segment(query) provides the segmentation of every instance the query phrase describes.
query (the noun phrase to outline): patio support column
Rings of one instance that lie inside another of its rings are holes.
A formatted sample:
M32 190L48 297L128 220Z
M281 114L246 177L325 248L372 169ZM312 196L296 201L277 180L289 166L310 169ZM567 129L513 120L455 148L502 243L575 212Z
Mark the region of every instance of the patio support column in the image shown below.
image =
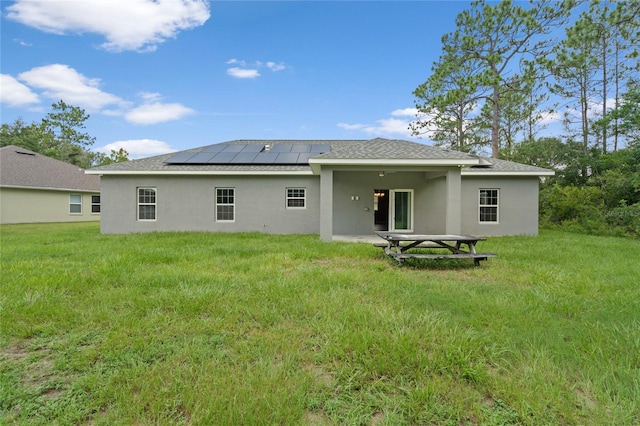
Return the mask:
M445 208L446 216L445 229L446 234L460 234L461 230L461 174L460 167L456 169L447 171L446 180L446 193Z
M320 175L320 238L324 241L331 241L333 236L333 169L322 167Z

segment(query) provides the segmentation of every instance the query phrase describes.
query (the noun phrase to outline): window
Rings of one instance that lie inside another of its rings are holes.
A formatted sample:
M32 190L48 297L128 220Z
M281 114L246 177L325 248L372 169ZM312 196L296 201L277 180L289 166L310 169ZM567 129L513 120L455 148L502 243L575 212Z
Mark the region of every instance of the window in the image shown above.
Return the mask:
M82 214L82 195L80 194L70 194L69 199L69 213L72 214Z
M286 188L286 207L294 209L304 209L306 206L306 188Z
M216 221L221 222L233 222L235 219L235 188L216 188L216 211L215 213Z
M98 214L101 212L100 197L100 195L92 195L91 198L91 213Z
M480 189L479 194L479 222L498 222L498 203L499 189Z
M156 188L138 188L137 192L138 202L138 220L143 221L152 221L156 220Z

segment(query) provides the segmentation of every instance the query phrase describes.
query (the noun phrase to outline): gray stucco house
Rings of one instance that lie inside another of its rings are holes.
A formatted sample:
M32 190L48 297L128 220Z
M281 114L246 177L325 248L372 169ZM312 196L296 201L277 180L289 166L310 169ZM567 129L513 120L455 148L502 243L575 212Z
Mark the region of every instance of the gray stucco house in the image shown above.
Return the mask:
M142 159L90 169L87 173L100 175L102 200L101 229L103 233L125 233L163 231L258 232L319 234L324 241L342 235L371 235L378 231L427 234L468 234L485 236L523 234L538 234L538 193L540 177L554 175L552 170L446 150L410 141L378 139L368 140L238 140Z
M0 147L0 224L48 222L63 222L100 221L100 176L86 175L84 169L14 145Z

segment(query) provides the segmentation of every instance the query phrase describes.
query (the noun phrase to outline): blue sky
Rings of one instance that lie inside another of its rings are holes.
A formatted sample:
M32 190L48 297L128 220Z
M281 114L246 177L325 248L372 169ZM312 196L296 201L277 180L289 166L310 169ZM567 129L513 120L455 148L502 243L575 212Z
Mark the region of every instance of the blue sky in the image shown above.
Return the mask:
M328 2L264 1L204 2L193 0L155 2L148 0L1 1L1 123L11 123L20 117L27 123L40 121L60 98L90 113L86 131L96 138L93 150L106 152L123 147L135 158L239 139L369 139L377 136L429 142L411 136L408 125L415 118L413 90L429 76L431 66L440 54L442 35L455 30L454 17L470 3L462 1L358 1Z

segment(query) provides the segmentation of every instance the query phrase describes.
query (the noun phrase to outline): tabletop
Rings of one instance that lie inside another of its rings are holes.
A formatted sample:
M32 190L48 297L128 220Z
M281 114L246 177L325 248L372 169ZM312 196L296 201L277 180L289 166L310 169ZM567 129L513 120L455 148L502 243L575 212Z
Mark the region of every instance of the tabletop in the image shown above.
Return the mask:
M470 241L474 242L487 240L485 238L467 235L456 235L452 234L442 235L413 234L382 233L376 234L387 241L448 241L463 242Z

